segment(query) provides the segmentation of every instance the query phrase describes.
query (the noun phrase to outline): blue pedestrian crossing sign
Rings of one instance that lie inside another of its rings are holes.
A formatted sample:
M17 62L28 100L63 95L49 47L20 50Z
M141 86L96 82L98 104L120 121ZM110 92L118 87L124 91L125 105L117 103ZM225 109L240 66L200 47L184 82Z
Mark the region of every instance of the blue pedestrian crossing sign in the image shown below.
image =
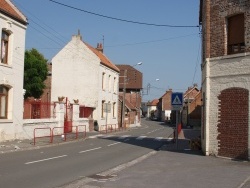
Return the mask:
M171 100L172 110L180 110L183 105L183 93L177 92L173 93L172 92Z

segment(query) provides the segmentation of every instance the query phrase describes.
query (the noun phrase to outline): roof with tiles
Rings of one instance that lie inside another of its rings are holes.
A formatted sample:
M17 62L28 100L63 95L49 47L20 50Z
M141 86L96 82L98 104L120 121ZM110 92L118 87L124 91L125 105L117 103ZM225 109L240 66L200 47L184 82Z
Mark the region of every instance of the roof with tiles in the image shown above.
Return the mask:
M118 67L117 67L113 64L111 62L103 53L102 51L103 49L102 50L102 45L98 44L97 48L98 49L94 48L85 42L83 43L93 52L98 56L101 61L101 65L102 64L106 66L119 73L120 71Z
M147 106L157 106L157 105L159 101L158 99L155 99L151 101Z
M136 109L129 101L125 99L125 106L130 110L136 110ZM122 103L123 99L123 96L119 95L119 99Z
M120 69L120 73L119 86L120 89L124 87L124 83L126 82L126 89L129 90L129 89L134 90L142 89L142 81L143 77L142 73L138 70L133 67L135 66L120 64L116 64L116 66ZM125 70L127 70L127 76L126 74L127 80L128 81L125 81Z
M194 98L195 98L195 97L199 91L199 89L198 89L196 84L192 87L188 87L187 91L184 93L184 98L191 98L189 99Z
M172 89L170 89L166 91L159 99L165 98L164 97L168 94L172 94Z
M25 25L27 25L27 19L10 0L0 0L0 12L5 15L10 17L15 20Z

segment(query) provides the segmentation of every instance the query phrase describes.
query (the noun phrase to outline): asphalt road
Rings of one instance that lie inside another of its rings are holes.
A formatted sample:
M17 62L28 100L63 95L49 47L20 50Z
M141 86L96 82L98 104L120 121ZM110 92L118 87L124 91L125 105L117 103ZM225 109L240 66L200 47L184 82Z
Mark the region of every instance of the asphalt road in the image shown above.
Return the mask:
M143 119L141 127L131 129L127 131L98 136L81 141L49 147L42 148L37 150L31 150L2 154L0 156L0 187L8 188L12 188L16 187L21 188L51 188L63 185L81 178L84 177L89 177L135 159L161 147L167 140L166 140L172 133L172 128L160 124L159 122L147 121Z

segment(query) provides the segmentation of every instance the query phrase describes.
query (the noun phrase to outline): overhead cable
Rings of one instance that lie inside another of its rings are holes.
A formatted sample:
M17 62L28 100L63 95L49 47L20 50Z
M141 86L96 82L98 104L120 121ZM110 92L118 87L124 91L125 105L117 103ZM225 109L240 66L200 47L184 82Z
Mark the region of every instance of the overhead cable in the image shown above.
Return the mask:
M129 20L113 17L100 14L92 12L82 9L75 7L62 3L59 2L54 0L48 0L56 4L58 4L65 7L73 9L79 11L87 13L93 15L105 18L114 20L119 21L130 23L144 25L150 26L165 27L182 28L190 28L199 27L198 25L194 26L190 25L174 25L162 24L158 24L142 22Z

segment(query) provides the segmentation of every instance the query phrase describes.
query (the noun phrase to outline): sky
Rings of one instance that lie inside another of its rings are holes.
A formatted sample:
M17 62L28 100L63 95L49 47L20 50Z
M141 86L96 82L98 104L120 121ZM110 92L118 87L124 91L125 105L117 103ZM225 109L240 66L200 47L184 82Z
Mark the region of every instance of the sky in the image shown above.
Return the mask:
M185 92L190 85L197 84L200 88L201 78L201 71L200 67L201 55L201 44L199 24L199 0L128 0L124 1L118 0L31 0L13 0L14 3L28 19L28 25L26 35L26 49L36 48L46 59L51 60L71 39L72 35L76 35L79 29L84 41L94 47L99 43L104 43L104 54L110 59L113 64L127 64L133 66L143 74L143 101L147 101L159 98L170 88L175 92ZM141 61L142 65L136 65Z

